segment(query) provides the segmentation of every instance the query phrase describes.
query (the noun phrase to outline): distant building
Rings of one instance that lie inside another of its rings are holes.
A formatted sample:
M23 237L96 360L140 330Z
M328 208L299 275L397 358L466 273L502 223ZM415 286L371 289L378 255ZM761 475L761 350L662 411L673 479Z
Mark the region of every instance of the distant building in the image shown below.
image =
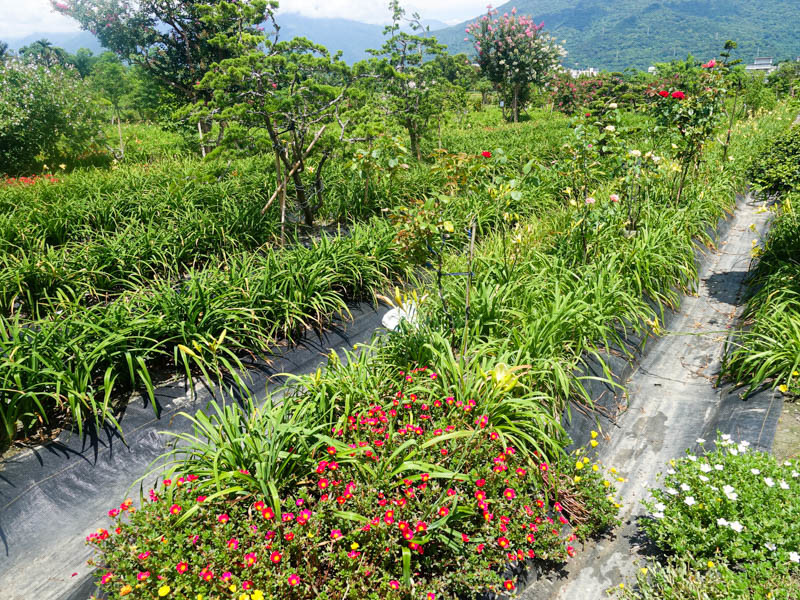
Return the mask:
M589 67L585 69L567 69L572 77L575 78L585 75L590 76L595 76L599 74L599 70L593 67Z
M762 72L766 74L770 74L777 69L777 66L773 64L773 57L755 57L753 64L746 65L745 69L749 72Z

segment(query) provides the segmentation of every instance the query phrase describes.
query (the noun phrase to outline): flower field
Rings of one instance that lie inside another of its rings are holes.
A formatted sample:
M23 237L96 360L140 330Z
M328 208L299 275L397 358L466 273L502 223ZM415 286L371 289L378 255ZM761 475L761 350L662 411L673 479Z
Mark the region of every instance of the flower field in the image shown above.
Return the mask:
M768 109L744 103L750 86L728 43L718 58L660 65L657 73L606 74L576 83L556 66L564 50L528 16L490 12L471 28L480 65L447 54L432 38L399 28L406 13L393 1L394 22L376 58L350 67L307 39L283 41L263 31L274 18L275 2L180 3L181 26L196 33L185 49L155 52L128 66L106 55L87 82L70 72L8 59L0 78L27 90L26 75L59 100L51 115L68 121L81 92L105 98L110 127L87 117L79 141L68 132L34 136L47 107L31 101L0 140L0 279L0 449L49 440L64 429L89 437L103 425L120 426L128 402L138 394L157 408L155 390L170 379L210 388L213 401L187 418L192 433L165 433L175 443L131 485L141 488L138 499L110 499L106 524L86 537L100 597L266 600L446 599L518 596L531 583L530 569L554 575L600 535L613 535L624 499L616 492L631 465L603 463L603 446L613 434L596 427L576 451L567 431L573 410L594 416L597 382L624 396L611 365L631 360L698 283L698 249L714 245L714 230L751 184L764 194L780 194L779 215L758 260L743 331L729 339L722 376L756 387L767 382L791 395L798 392L795 177L796 101L775 96ZM744 598L765 573L793 591L799 562L795 461L782 465L724 434L707 453L676 460L654 494L642 529L667 557L642 569L635 585L618 592L631 599L710 597L729 586ZM311 375L288 374L288 383L263 395L249 389L250 365L348 318L354 302L391 304L415 315L357 348L332 352ZM55 4L121 55L133 57L144 47L175 49L160 4L118 6L87 1ZM134 78L153 67L174 77L166 89L140 85L127 101L108 84L108 73ZM675 585L685 571L701 587ZM779 507L763 520L759 501ZM73 79L60 97L59 77ZM27 154L10 155L21 139Z

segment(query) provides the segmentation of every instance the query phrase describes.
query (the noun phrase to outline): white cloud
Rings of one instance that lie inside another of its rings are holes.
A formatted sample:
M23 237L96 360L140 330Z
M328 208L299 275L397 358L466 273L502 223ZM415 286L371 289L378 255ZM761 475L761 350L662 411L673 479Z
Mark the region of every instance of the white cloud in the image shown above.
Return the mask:
M79 32L79 27L75 21L52 11L49 0L0 0L0 39L16 39L38 32ZM390 21L391 15L388 9L388 0L281 0L280 5L280 12L291 12L313 17L343 18L370 23L383 24ZM486 9L487 0L408 0L401 3L408 13L418 12L423 19L444 21L449 24L455 24L484 13Z
M10 39L21 38L36 32L76 32L80 31L78 24L74 20L54 12L48 0L0 0L0 39Z
M383 24L391 20L388 0L282 0L280 4L280 12L291 12L313 17L343 18L370 23ZM417 11L423 19L434 19L453 24L461 22L484 13L486 9L487 0L406 0L401 3L408 15Z

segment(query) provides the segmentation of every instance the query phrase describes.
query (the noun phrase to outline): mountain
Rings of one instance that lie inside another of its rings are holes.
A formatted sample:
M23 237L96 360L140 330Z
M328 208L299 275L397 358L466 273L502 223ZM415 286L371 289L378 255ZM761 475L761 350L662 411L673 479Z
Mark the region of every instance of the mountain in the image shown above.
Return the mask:
M772 56L779 60L800 57L800 36L796 33L800 20L800 2L796 0L516 0L497 7L501 15L516 6L518 13L532 16L537 23L543 21L546 29L563 43L568 53L563 62L566 66L595 67L611 70L621 70L628 67L645 68L654 63L685 57L690 53L698 58L705 59L716 56L727 39L734 39L739 45L735 55L750 63L755 56ZM463 41L469 21L434 33L436 38L447 45L452 53L463 52L472 53L471 43Z
M95 36L88 32L81 31L79 32L39 32L20 38L14 38L3 40L8 43L11 49L15 51L36 41L44 38L48 40L55 46L60 47L69 52L74 54L79 48L87 48L96 54L101 54L105 50Z
M281 12L276 16L276 21L280 28L280 39L285 40L300 36L305 37L316 43L324 46L333 54L341 49L343 59L348 63L353 63L370 57L365 50L381 48L385 39L383 34L384 26L343 19L329 18L312 18L289 12L285 13ZM447 28L447 24L437 20L423 20L422 24L430 29L432 35L435 30Z

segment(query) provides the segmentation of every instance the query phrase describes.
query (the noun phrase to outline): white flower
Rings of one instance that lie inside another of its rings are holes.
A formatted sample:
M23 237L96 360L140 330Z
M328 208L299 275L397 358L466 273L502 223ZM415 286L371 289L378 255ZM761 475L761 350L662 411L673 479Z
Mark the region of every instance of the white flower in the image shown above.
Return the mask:
M728 522L726 519L722 518L718 518L717 521L717 525L723 527L724 527L728 526Z
M734 521L729 523L730 528L738 533L742 531L743 531L744 527L742 524L737 521Z
M706 482L710 481L711 480L707 477L703 475L700 475L699 478L701 481Z
M671 488L666 488L665 492L671 495L677 495L679 494L678 490L675 489L670 487Z
M751 473L755 475L759 475L761 470L754 468L752 470L751 468Z
M724 470L723 469L723 465L721 464L715 464L714 466L715 470L720 471Z
M792 562L796 563L800 563L800 555L796 552L790 552L789 555L789 560Z
M723 492L726 494L732 493L734 490L734 488L733 487L729 485L725 485L724 487L723 485Z
M737 501L738 499L738 493L734 492L730 493L725 495L729 500L733 501Z
M746 440L742 440L740 443L740 445L746 447L750 446L750 443Z
M780 488L784 490L788 490L790 486L788 484L785 480L781 480L779 483Z
M793 471L791 474L792 478L795 478L800 477L800 473L796 472L798 471Z
M776 546L774 543L768 542L763 545L770 551L774 551L776 550Z
M604 128L604 129L609 132L614 132L615 130L615 126L611 125L609 125Z
M696 504L696 503L695 499L691 496L688 496L684 501L688 506L692 506L692 505Z
M791 466L791 465L790 461L786 460L788 461L784 461L783 465L789 467L787 466Z
M667 470L667 474L669 475L673 475L675 474L675 470L671 468Z
M654 505L654 509L659 512L663 512L666 508L666 506L662 503L657 503Z
M609 105L609 109L617 109L618 107L617 103L610 103Z
M765 480L764 481L767 486L771 488L772 487L775 485L773 479L769 477L767 477L763 479Z
M731 448L729 451L730 454L734 456L736 456L740 453L735 448Z
M680 487L682 491L686 492L690 491L691 488L685 483L681 483Z
M747 446L743 443L738 445L738 452L742 453L742 454L746 453L747 449Z
M698 438L696 441L696 443L700 444L704 444L706 440L703 438Z
M663 519L664 517L664 513L662 512L654 512L652 516L657 519Z
M703 473L707 473L711 471L712 471L712 467L706 463L702 463L699 468Z
M695 462L697 459L697 457L693 455L687 455L687 457L690 461Z
M629 150L629 155L637 158L640 157L641 157L641 151L639 150L631 150L630 152Z
M729 434L724 434L721 436L722 440L727 442L731 440L731 435Z

